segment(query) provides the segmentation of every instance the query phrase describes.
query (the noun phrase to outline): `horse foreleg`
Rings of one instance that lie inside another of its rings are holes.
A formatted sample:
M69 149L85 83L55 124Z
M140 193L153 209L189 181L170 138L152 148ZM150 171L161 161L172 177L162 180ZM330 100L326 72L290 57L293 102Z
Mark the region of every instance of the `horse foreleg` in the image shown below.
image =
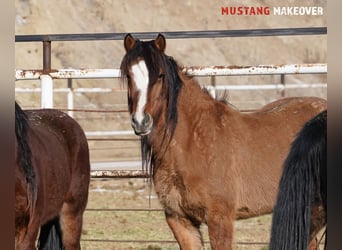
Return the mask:
M190 220L177 214L171 214L165 213L167 222L173 233L176 239L182 250L192 250L203 249L203 243L202 236L199 229L199 225L195 226Z
M219 250L222 249L231 250L232 248L233 233L234 213L229 213L229 211L224 211L220 212L215 210L215 211L209 214L208 213L207 221L209 237L210 242L211 246L211 249L215 250L215 249Z

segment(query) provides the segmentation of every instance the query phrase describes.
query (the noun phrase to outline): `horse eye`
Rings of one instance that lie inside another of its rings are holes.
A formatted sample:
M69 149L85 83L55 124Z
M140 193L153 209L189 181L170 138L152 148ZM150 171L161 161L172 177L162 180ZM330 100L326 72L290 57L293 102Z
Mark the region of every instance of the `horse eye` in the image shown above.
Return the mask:
M159 79L166 77L165 76L164 72L163 74L162 72L159 76Z

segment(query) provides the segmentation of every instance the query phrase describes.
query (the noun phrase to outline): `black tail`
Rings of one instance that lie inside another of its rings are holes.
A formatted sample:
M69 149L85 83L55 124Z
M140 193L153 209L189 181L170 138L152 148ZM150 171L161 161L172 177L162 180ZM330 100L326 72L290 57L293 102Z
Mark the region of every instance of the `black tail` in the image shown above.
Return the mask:
M41 227L40 233L38 241L38 249L41 250L61 250L63 249L62 236L61 230L59 222L59 217L56 218L50 221Z
M310 231L311 209L313 205L319 203L323 204L325 214L324 223L326 223L327 195L326 137L327 111L324 111L306 123L293 143L289 154L285 162L282 176L280 182L277 200L274 208L273 215L270 245L268 250L304 250L308 249L310 238Z

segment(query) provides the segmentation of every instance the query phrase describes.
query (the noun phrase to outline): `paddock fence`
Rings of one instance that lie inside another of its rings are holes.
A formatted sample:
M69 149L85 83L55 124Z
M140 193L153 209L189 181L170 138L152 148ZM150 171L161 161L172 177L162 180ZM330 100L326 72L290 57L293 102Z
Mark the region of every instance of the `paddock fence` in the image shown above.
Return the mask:
M67 103L65 111L73 116L77 113L128 113L127 109L113 109L107 110L82 108L78 109L74 108L74 101L78 93L96 93L100 95L106 93L121 92L125 95L125 90L120 89L100 87L78 88L73 87L72 79L117 79L121 77L119 69L51 69L51 43L58 41L88 41L111 40L122 40L126 33L103 33L99 34L61 34L39 35L15 35L15 42L19 43L34 42L42 43L43 49L43 68L38 70L28 69L16 69L15 74L16 81L29 80L40 80L40 87L35 88L15 87L16 95L27 93L40 93L40 108L54 108L54 94L63 93L67 95ZM277 90L280 97L286 96L286 91L293 89L327 89L327 82L311 83L286 83L286 76L296 74L327 74L327 63L321 63L310 64L266 65L249 65L241 66L229 65L205 67L183 67L183 73L199 77L205 76L210 78L210 82L206 87L215 98L217 91L227 90L234 91ZM327 27L317 27L315 28L295 28L273 29L241 30L188 31L178 32L162 32L167 39L205 38L228 37L286 36L327 35ZM91 178L95 179L102 178L147 178L148 174L141 170L141 162L137 159L127 161L92 162ZM128 142L134 142L139 146L139 140L131 129L124 130L90 131L85 131L89 142L105 141L110 142L114 141L119 142L121 146ZM217 78L223 76L245 76L249 75L272 75L279 76L279 82L272 84L216 85ZM144 240L134 239L128 240L96 239L87 239L83 241L117 243L147 243L174 244L175 240ZM121 208L99 209L88 209L89 213L98 211L111 212L129 211L138 212L162 212L160 208L125 209ZM141 39L151 39L157 36L158 32L141 32L131 34ZM65 79L67 83L67 88L54 88L54 79ZM268 242L257 242L235 242L235 244L243 245L266 246ZM246 113L251 110L241 110Z

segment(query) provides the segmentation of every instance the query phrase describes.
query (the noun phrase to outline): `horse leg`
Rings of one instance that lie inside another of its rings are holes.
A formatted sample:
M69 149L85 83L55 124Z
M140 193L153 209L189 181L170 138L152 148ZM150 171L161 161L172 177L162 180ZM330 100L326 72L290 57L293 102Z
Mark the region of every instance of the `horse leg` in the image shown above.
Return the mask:
M208 213L207 220L208 230L210 243L213 250L218 249L223 249L230 250L232 249L234 218L234 213L226 210L217 210L215 209Z
M15 245L15 249L18 250L35 250L36 248L36 241L39 231L39 225L37 224L38 225L31 224L29 229L27 230L28 231L24 230L20 233L20 238L18 241L16 236Z
M166 220L182 250L188 250L203 249L203 243L202 236L199 229L199 225L200 224L196 225L188 219L187 218L174 213L170 214L165 212L166 218Z
M25 236L22 236L22 234L17 236L21 238L22 239L17 239L17 237L16 235L15 242L15 249L18 250L26 250L24 249L30 250L34 250L36 249L35 244L36 237L33 238L30 236L26 234ZM37 232L36 236L37 236L38 232Z
M311 216L310 236L309 250L314 250L318 249L319 245L320 242L318 240L316 236L324 226L326 223L326 214L324 210L323 206L319 205L312 207Z
M80 242L82 228L83 218L83 209L81 209L75 208L74 204L69 203L65 202L67 203L64 203L60 214L60 220L61 230L63 235L62 239L64 248L66 250L77 250L81 249Z

